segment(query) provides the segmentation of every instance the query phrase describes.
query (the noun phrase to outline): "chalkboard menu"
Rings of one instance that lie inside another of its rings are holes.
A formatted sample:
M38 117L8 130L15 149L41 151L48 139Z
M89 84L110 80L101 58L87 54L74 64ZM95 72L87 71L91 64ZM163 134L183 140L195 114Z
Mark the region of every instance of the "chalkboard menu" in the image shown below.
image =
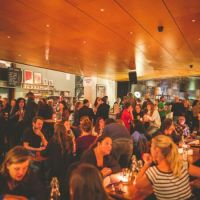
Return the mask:
M8 86L13 86L11 87L19 86L21 85L22 77L22 72L20 68L10 67L8 69Z

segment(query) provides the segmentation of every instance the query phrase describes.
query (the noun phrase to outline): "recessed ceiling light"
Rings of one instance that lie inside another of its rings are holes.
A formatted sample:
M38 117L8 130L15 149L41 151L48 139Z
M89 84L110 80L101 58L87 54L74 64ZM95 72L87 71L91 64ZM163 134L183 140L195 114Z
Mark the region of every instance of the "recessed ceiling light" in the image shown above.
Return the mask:
M134 32L130 32L131 36L133 33Z
M195 23L197 21L194 19L192 19L192 22Z
M21 54L18 54L19 57L21 57Z
M51 26L48 24L46 24L46 27L49 28Z
M12 37L8 36L6 37L9 39Z
M106 10L103 8L101 8L100 11L103 12Z
M84 44L86 44L88 42L84 40L83 43Z

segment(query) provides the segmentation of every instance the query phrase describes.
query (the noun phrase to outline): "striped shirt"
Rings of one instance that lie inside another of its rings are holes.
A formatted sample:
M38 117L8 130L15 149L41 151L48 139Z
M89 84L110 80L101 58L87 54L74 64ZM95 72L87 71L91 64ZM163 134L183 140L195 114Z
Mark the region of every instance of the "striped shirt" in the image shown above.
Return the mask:
M157 199L162 200L185 200L191 197L192 193L191 194L191 189L189 183L189 176L188 171L184 166L179 177L174 176L172 172L162 172L155 166L152 167L148 168L146 172L147 177L152 184L153 185L153 189Z

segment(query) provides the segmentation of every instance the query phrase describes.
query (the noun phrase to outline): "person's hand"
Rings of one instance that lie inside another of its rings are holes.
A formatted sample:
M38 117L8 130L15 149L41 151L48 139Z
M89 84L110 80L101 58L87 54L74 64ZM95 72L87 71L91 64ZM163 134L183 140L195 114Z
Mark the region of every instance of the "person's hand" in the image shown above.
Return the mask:
M11 195L4 195L3 198L3 200L28 200L28 198L24 197L25 196Z
M104 177L110 175L112 172L113 171L109 168L106 167L102 169L101 172L103 176Z
M151 165L151 164L153 161L152 156L148 153L144 153L142 156L142 158L144 162L145 165Z
M42 151L46 149L46 146L41 146L43 147L39 147L38 150L38 151Z

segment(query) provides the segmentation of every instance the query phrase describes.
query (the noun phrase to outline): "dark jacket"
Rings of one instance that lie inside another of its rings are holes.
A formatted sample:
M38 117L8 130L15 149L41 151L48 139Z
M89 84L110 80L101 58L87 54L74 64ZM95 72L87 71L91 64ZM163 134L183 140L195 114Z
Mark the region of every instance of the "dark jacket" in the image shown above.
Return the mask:
M81 162L83 162L91 164L95 166L100 170L101 170L105 167L107 167L112 169L112 173L115 173L120 171L120 166L116 160L110 155L104 156L103 161L103 165L102 167L98 167L97 164L97 160L93 149L88 149L90 150L85 151L82 156L81 158Z
M110 106L108 104L104 103L100 105L97 110L96 117L96 118L101 117L105 119L108 119L109 118L109 114Z
M1 175L0 176L0 195L6 194L15 195L24 196L28 198L32 198L36 200L46 200L47 198L47 193L46 189L42 183L40 181L35 173L31 170L27 173L27 174L23 179L23 180L17 183L15 188L14 188L11 190L9 189L8 184L8 177Z

